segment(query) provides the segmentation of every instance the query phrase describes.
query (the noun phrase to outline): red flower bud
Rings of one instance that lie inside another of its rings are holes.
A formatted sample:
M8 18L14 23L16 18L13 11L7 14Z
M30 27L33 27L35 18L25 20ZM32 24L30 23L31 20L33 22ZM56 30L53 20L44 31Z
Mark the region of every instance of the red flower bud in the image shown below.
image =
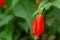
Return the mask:
M32 24L33 28L33 34L36 36L40 36L44 31L44 18L42 14L38 14L33 22L33 26Z
M0 0L0 5L2 5L4 7L6 4L4 0Z

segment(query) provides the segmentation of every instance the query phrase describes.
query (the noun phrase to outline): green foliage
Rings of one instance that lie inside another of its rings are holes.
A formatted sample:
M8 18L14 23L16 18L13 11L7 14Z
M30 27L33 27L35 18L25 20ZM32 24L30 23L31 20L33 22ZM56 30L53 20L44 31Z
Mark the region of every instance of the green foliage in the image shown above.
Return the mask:
M3 7L0 5L0 40L15 40L15 36L17 40L25 40L26 39L26 40L29 40L29 37L31 40L33 40L34 37L32 33L32 23L34 19L33 18L35 18L35 16L39 12L43 13L44 14L44 18L45 18L45 32L43 34L47 34L48 35L49 39L51 35L53 35L56 36L56 38L57 40L60 40L60 0L54 0L52 1L52 0L42 0L40 1L40 5L36 5L36 2L35 2L36 0L5 0L6 3L6 7ZM32 16L34 17L32 18ZM36 14L33 13L36 13ZM58 38L57 38L58 35ZM42 4L42 3L44 3ZM43 8L43 10L42 9ZM42 37L41 38L42 39ZM24 38L26 38L24 39ZM34 16L33 15L34 15ZM42 35L41 36L42 36ZM44 36L44 35L43 35ZM23 37L22 37L23 36Z
M53 2L53 6L54 6L60 9L60 0L56 0Z

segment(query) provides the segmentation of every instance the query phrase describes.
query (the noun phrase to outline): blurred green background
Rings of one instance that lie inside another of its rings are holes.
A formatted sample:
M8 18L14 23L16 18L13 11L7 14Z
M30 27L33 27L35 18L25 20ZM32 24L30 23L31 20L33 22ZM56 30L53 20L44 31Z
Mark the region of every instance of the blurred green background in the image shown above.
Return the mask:
M34 40L33 37L34 37L32 33L32 21L35 19L31 17L33 16L31 15L34 15L34 13L38 8L38 6L36 4L36 0L5 0L6 4L6 7L2 7L0 4L0 40ZM44 7L45 8L43 12L44 13L45 23L45 32L41 35L39 40L60 40L60 0L40 0L40 2L46 1L46 3Z

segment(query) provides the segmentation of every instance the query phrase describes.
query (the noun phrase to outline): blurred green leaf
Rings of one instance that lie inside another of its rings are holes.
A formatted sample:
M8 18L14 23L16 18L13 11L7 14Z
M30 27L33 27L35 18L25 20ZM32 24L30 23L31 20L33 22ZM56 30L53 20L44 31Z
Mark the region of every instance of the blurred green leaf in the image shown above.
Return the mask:
M20 17L25 19L28 24L28 25L30 29L30 33L32 36L32 15L34 12L36 8L36 7L32 1L33 0L27 0L23 1L25 0L20 0L13 9L15 16Z
M57 30L60 35L60 23L57 27Z
M53 12L54 12L54 16L59 23L60 21L60 9L56 8L55 8Z
M20 29L21 27L27 34L28 32L29 27L25 20L21 19L18 21L18 25Z
M53 35L56 34L57 30L57 28L58 24L56 22L55 24L49 27L49 32L48 33L49 35Z
M53 5L58 8L60 9L60 0L54 0Z
M7 15L9 16L1 15L0 16L0 27L6 24L8 24L8 22L12 20L14 17L13 15Z
M52 2L45 4L44 6L46 10L49 10L52 5Z
M8 7L12 5L12 0L5 0Z
M45 17L47 17L46 21L48 19L49 20L47 24L48 25L49 24L50 25L51 23L51 26L47 26L50 28L48 30L50 31L47 33L52 34L56 34L58 26L58 25L60 22L60 17L59 19L60 15L60 9L56 8L57 7L52 7L48 12L47 16ZM53 21L52 19L53 17ZM59 30L59 29L58 28L58 30Z
M23 18L26 20L31 30L31 23L32 25L31 20L32 14L33 14L35 9L36 9L33 3L29 0L30 1L26 0L25 1L23 0L21 1L18 2L20 3L17 3L15 7L14 6L13 10L15 14L15 16Z
M56 8L57 7L52 7L48 12L47 17L49 18L53 17L58 21L60 22L60 9Z
M13 30L9 25L8 27L6 27L4 31L0 33L0 39L3 40L12 40L12 36Z

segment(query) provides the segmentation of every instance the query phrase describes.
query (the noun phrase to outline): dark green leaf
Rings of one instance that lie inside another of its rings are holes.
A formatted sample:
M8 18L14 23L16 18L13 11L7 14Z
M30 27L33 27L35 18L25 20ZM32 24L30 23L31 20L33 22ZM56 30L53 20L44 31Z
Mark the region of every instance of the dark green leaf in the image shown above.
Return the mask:
M9 25L8 27L6 27L4 31L0 33L0 39L3 40L12 40L12 36L13 30Z
M0 16L0 27L6 24L8 24L8 22L12 20L14 17L13 15L7 15L9 16L1 15Z
M26 0L25 1L23 0L21 2L20 0L18 4L15 4L17 5L13 8L14 14L15 12L15 16L23 18L26 20L29 26L30 28L31 26L31 20L32 14L33 14L35 9L37 9L33 6L35 5L30 1Z
M21 27L27 34L28 32L29 27L25 20L21 19L18 21L18 25L20 29Z

